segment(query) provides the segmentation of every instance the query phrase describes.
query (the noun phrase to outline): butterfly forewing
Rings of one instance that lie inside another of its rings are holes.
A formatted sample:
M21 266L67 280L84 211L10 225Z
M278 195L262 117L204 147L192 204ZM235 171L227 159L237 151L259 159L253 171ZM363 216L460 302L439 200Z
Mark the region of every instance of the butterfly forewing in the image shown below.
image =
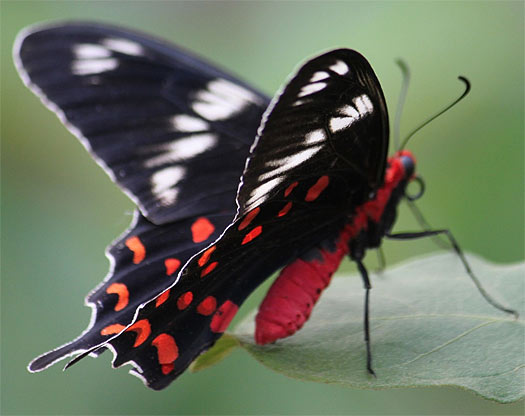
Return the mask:
M235 207L233 199L248 147L252 144L261 116L269 101L266 97L230 76L181 50L130 31L101 25L76 23L32 29L19 37L15 51L15 59L23 79L82 141L115 182L121 186L139 206L148 219L158 224Z
M238 199L241 216L268 199L277 191L295 181L322 174L344 176L348 182L347 188L352 194L349 203L355 206L361 204L381 183L384 172L388 145L388 120L385 101L379 83L366 59L356 51L341 49L328 52L309 61L301 67L276 97L266 112L253 150L244 173Z

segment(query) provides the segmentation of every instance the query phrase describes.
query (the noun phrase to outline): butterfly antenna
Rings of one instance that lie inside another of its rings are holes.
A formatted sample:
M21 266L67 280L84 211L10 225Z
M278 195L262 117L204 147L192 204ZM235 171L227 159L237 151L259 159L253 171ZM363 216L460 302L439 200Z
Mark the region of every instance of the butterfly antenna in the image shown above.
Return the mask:
M401 59L397 59L396 63L399 67L403 76L402 85L398 101L394 123L394 144L396 151L399 150L400 138L400 124L402 112L406 98L409 84L410 82L410 71L408 66L405 61Z
M403 150L407 143L410 138L416 133L432 121L451 108L465 97L469 92L471 88L470 82L466 77L460 76L457 78L462 81L465 85L465 89L461 96L454 101L442 110L427 120L418 127L411 132L404 140L399 150Z

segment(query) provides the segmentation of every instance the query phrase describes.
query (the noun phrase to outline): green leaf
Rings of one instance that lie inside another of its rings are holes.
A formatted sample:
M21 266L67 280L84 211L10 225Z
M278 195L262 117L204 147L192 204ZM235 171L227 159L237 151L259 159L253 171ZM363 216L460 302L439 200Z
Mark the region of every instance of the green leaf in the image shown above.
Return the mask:
M481 296L472 283L455 255L438 255L414 261L389 270L375 278L371 301L371 331L373 363L377 378L367 375L365 365L366 353L363 338L363 291L360 276L335 279L320 301L307 325L295 335L269 346L256 346L253 341L253 319L248 319L235 331L243 346L265 365L291 377L363 388L415 387L442 385L453 385L470 389L487 398L507 403L523 397L524 387L524 336L523 323L491 307ZM506 305L520 309L523 317L523 286L524 266L496 266L469 255L469 260L488 291Z
M215 343L213 347L201 355L195 360L194 360L190 366L190 371L195 372L208 368L218 363L228 355L236 348L240 345L240 344L236 337L227 333L226 333Z
M254 343L254 314L245 319L235 330L233 335L241 346L267 367L291 377L304 380L339 384L354 388L377 389L405 387L455 386L471 390L483 397L503 403L512 402L524 397L525 381L525 335L523 319L517 319L494 308L482 297L465 271L458 257L453 254L440 254L414 260L371 276L373 287L371 294L371 334L373 365L377 378L368 375L366 369L366 353L363 332L363 310L364 292L360 275L335 278L322 296L309 321L294 335L270 345L259 346ZM523 317L525 264L496 265L469 254L468 260L488 293L504 305L517 310ZM230 349L218 353L211 350L212 356L220 355L220 360L235 347L229 338Z

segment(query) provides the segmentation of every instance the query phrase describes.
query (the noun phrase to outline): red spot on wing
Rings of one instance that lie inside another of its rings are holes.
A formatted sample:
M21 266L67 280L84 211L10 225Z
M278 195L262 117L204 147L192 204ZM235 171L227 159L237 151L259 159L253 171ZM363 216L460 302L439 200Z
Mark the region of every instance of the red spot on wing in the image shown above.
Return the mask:
M166 375L173 371L175 366L173 365L175 364L172 363L168 364L162 364L161 366L161 370L164 375Z
M309 202L313 201L319 197L319 196L325 189L328 185L330 181L329 176L325 175L320 177L316 183L309 189L305 198L305 201Z
M170 288L159 295L156 300L155 306L158 307L166 301L169 297L170 293Z
M214 262L210 264L203 270L202 270L201 274L201 278L207 275L211 272L217 267L218 263L219 262Z
M157 348L158 361L161 366L162 373L165 375L169 374L174 368L174 361L178 358L179 354L179 350L174 338L170 334L162 333L155 338L152 342L152 345Z
M242 245L246 244L250 242L257 237L262 233L262 226L257 226L245 236L241 244Z
M193 293L190 291L183 293L178 299L177 302L177 306L179 310L183 310L188 307L191 303L193 299Z
M279 211L278 216L279 217L285 216L290 210L292 207L292 202L289 202Z
M216 250L216 246L212 246L205 251L199 259L198 262L199 266L202 267L208 262L212 253Z
M238 310L238 306L229 300L226 300L218 309L213 316L210 324L210 328L213 332L218 333L223 333L227 328Z
M260 212L260 208L258 207L256 207L256 208L252 210L246 215L241 223L238 228L239 232L240 231L247 227L258 214Z
M100 334L104 336L107 335L117 334L121 332L121 331L125 329L125 326L120 324L114 324L107 326L100 331Z
M298 182L294 182L286 188L284 192L284 196L287 197L290 195L294 188L298 186Z
M133 252L133 263L138 264L143 261L146 255L146 251L145 247L137 235L129 238L125 241L125 245Z
M205 316L211 315L216 309L217 305L216 299L212 296L208 296L198 305L197 310L198 313Z
M137 347L143 343L148 338L151 333L151 327L149 322L147 319L143 319L136 322L127 329L126 332L129 331L136 332L137 335L133 347Z
M200 217L192 224L191 229L193 241L195 243L199 243L204 241L208 239L215 229L214 225L205 217Z
M118 300L114 308L115 311L119 311L123 309L128 305L129 299L129 292L126 285L122 283L113 283L106 289L106 293L111 294L118 294Z
M173 258L169 258L165 260L166 274L169 276L176 272L179 267L181 263L179 259Z

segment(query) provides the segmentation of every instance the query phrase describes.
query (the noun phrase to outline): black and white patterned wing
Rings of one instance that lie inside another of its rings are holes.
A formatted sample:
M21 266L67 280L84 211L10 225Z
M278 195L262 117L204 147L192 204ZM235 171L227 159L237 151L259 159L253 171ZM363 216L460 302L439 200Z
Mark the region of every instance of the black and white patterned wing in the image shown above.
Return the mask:
M253 126L259 124L261 115L268 103L268 99L242 82L181 50L138 33L110 26L90 23L67 23L30 28L19 35L14 50L15 62L23 80L81 141L109 175L134 201L149 220L157 224L203 214L220 206L230 207L239 176L239 165L244 163L246 156L245 148L253 143Z
M238 196L239 215L245 214L272 197L274 193L287 184L317 175L329 175L344 176L352 193L351 204L357 206L366 200L371 193L381 185L386 163L389 130L386 103L379 83L370 65L362 55L355 51L347 49L338 49L321 55L305 63L273 100L265 115L245 170Z

